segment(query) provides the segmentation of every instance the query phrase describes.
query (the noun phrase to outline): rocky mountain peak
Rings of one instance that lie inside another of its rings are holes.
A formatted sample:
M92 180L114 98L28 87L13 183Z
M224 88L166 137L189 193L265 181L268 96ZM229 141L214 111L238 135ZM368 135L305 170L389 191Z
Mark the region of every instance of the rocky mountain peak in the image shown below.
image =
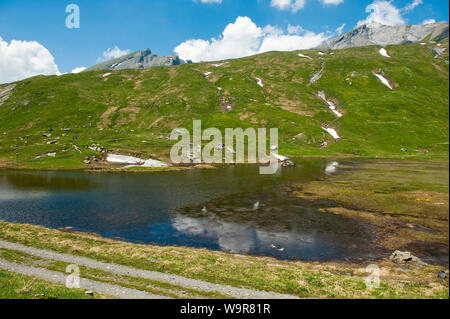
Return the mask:
M449 26L447 22L418 25L411 25L391 26L385 25L375 22L371 22L364 24L345 34L336 37L326 42L319 46L319 49L342 49L354 47L373 45L378 45L382 46L415 43L419 42L425 39L441 41L442 40L448 38L449 30Z
M135 69L145 69L158 66L171 66L184 64L188 63L192 63L192 61L185 61L181 59L177 56L172 54L167 56L160 56L153 54L151 50L148 47L146 50L140 51L135 52L116 59L99 64L87 69L86 71L101 70L112 70Z

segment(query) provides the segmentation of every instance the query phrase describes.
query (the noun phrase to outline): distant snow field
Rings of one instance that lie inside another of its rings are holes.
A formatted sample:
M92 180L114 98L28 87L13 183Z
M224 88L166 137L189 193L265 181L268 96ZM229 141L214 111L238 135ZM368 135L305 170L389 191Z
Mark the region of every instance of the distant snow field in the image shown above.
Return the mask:
M107 73L102 76L105 77L106 77L112 74L113 73Z

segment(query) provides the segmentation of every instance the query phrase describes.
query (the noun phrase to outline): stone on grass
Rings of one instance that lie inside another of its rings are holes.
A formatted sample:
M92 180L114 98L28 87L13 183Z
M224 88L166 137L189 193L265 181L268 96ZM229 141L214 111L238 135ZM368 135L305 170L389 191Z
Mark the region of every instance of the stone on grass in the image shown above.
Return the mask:
M403 251L395 250L390 257L390 260L397 264L413 263L419 266L423 266L427 264L422 261L422 260L408 252L401 252Z
M438 278L444 280L448 279L447 278L447 274L445 270L441 270L438 274Z

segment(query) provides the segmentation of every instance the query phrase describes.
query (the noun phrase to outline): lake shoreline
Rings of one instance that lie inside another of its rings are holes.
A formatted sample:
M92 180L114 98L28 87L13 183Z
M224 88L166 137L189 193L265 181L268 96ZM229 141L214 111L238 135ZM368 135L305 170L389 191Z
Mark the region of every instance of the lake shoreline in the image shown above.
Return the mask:
M16 164L0 159L0 170L13 170L36 171L75 171L98 172L133 173L169 172L193 169L210 169L227 167L231 166L248 165L260 165L252 163L232 164L220 163L222 164L207 164L203 163L197 164L188 164L157 168L147 167L138 167L140 166L126 168L104 162L100 165L89 165L81 164L75 167L50 167L44 166L40 167L26 166L22 164ZM340 155L331 155L327 156L321 155L287 156L293 161L307 159L340 160L360 162L365 161L375 161L381 163L395 163L399 162L406 163L449 163L449 156L443 156L439 155L434 157L418 156L414 155L410 156L387 156L383 157L373 156L357 156L349 154L342 154Z
M366 267L374 261L348 262L309 262L280 260L268 257L260 257L241 255L199 248L173 247L134 244L105 238L95 234L47 229L40 226L0 222L0 239L10 242L72 255L86 257L132 267L188 277L226 285L284 293L306 298L441 298L448 299L448 281L439 280L436 275L442 267L430 265L423 267L410 266L407 272L387 258L375 262L381 269L381 287L377 289L365 287Z

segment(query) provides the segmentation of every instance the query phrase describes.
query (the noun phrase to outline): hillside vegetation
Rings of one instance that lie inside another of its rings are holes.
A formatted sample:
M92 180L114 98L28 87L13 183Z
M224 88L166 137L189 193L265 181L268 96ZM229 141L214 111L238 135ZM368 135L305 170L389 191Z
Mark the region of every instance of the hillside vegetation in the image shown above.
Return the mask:
M272 52L250 57L214 63L200 63L169 67L158 67L142 70L96 71L58 76L39 76L9 85L0 85L0 165L34 168L80 168L86 166L83 162L84 157L101 154L88 148L94 144L113 152L168 161L170 147L176 142L165 139L177 127L192 128L192 120L202 120L203 127L232 128L261 127L278 128L280 137L280 154L291 156L361 156L368 157L448 160L449 145L449 85L448 40L442 43L413 44L385 47L390 58L379 54L380 47L374 46L337 50L308 50L292 52ZM318 95L322 90L329 101L335 104L342 117L338 118ZM338 142L322 128L335 128L341 138ZM392 90L381 82L373 73L381 75L391 83ZM314 83L309 83L316 73L320 78ZM433 49L447 49L439 56Z

